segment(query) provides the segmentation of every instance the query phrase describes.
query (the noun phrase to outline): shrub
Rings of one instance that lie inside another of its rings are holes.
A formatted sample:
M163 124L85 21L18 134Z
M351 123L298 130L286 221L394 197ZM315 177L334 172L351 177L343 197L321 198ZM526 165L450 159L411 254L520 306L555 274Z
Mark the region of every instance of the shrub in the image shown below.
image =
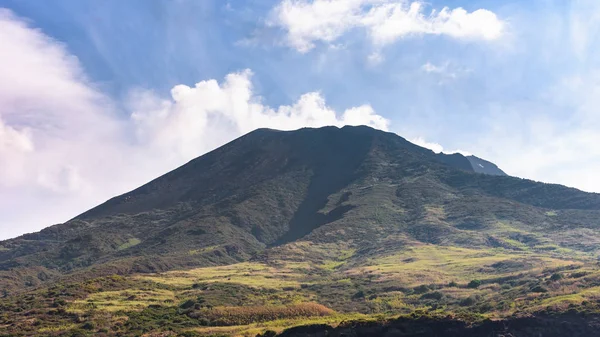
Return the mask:
M434 291L434 292L427 293L422 295L421 298L421 299L425 299L440 300L443 298L443 293L442 293L438 291Z
M545 293L549 291L545 288L539 285L537 285L529 289L532 291L530 292L541 293Z
M462 306L470 306L476 303L476 302L475 298L471 297L469 297L464 299L460 302L461 307Z
M54 299L52 306L56 308L61 307L66 305L68 303L63 299Z
M414 293L419 294L423 294L428 292L431 290L432 290L430 286L426 285L421 285L419 286L418 286L413 289Z
M569 276L572 278L580 278L585 276L588 275L588 272L576 272L578 273L573 273Z
M458 287L458 283L454 281L451 281L448 285L448 287Z
M554 273L550 278L550 280L555 281L557 281L563 278L563 275L559 273Z
M195 301L190 299L184 302L180 305L180 308L185 309L187 309L193 307L195 305Z
M82 325L83 330L84 329L87 330L91 330L95 329L95 326L93 322L87 322Z
M360 299L365 297L365 294L363 290L360 290L352 296L354 297L352 298L356 299Z
M493 305L490 303L483 303L478 309L479 312L482 313L488 312L492 310L493 309Z
M481 280L475 279L471 281L470 281L468 285L466 286L469 288L478 288L482 284Z

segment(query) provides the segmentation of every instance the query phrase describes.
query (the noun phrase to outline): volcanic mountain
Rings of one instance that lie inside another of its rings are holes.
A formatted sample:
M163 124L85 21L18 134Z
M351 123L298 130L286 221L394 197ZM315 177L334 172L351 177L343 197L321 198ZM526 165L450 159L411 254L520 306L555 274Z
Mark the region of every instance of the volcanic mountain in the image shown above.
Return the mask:
M294 131L258 129L192 161L132 191L111 199L65 223L0 243L0 267L4 288L19 289L68 274L102 275L110 273L154 272L268 259L276 255L279 259L312 261L326 258L320 247L338 247L326 253L330 255L352 251L352 260L358 263L366 258L395 252L416 245L428 244L464 248L545 249L596 252L600 235L595 229L600 225L600 195L565 187L507 176L492 163L470 156L437 154L413 144L398 136L363 126L307 128Z
M309 324L320 324L283 331L283 336L341 335L388 336L472 336L491 335L540 336L592 336L600 321L600 269L597 259L600 240L600 195L508 176L491 162L472 156L438 154L415 145L394 134L361 126L309 128L294 131L256 130L194 160L130 192L113 198L65 223L0 243L0 336L201 336L205 335L272 336L286 328Z

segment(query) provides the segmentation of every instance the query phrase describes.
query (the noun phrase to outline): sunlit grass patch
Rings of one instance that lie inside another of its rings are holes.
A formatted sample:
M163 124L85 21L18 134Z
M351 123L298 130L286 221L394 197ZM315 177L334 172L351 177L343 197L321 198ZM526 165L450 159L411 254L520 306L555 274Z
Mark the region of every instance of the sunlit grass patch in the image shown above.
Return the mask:
M60 325L43 327L37 330L38 333L51 333L60 332L72 329L76 327L78 325L74 324L62 324Z
M192 250L189 250L188 253L190 255L198 255L211 252L219 248L221 246L216 245L214 246L210 246Z
M333 270L345 264L345 261L341 261L325 260L318 266L321 268L327 270Z
M298 326L317 324L327 324L334 327L345 321L357 320L364 321L375 321L380 320L385 316L379 315L351 314L336 314L331 316L286 319L282 319L266 322L234 326L208 327L195 328L190 330L207 336L214 335L227 335L234 336L253 337L268 330L274 331L279 333L288 328Z
M135 246L141 243L141 240L140 240L136 238L130 238L128 241L120 245L117 249L118 250L124 250L131 247Z
M392 280L397 280L398 284L409 286L434 283L439 284L445 284L451 281L467 282L473 279L488 279L511 275L523 271L534 272L549 267L559 267L573 264L577 262L567 260L557 259L525 252L516 252L498 249L485 249L481 250L464 248L429 245L419 245L395 254L380 258L370 260L363 266L350 269L347 273L353 277L358 277L365 274L371 274L376 275L379 281ZM519 263L514 263L512 268L501 269L495 270L494 265L511 261L518 262L524 259L530 263L519 268Z
M526 251L530 249L529 245L528 245L517 240L507 238L503 238L498 240L502 241L508 248Z
M537 311L542 310L549 307L554 310L558 310L558 311L567 309L570 305L581 305L585 301L591 300L596 301L600 298L600 287L592 287L584 289L577 290L573 293L569 294L558 295L543 299L540 303L529 308L529 311Z
M229 283L233 283L255 287L280 289L286 287L299 287L300 283L299 279L303 276L299 271L292 268L277 268L258 263L245 262L231 265L214 267L199 268L186 271L169 272L147 276L137 276L141 279L150 280L154 282L175 286L190 286L196 283L211 283L216 282Z
M112 312L121 311L141 310L152 304L172 306L175 300L175 293L172 291L160 289L146 290L132 289L121 291L112 291L100 292L89 295L86 299L72 302L68 310L72 312L79 312L91 309L103 310Z

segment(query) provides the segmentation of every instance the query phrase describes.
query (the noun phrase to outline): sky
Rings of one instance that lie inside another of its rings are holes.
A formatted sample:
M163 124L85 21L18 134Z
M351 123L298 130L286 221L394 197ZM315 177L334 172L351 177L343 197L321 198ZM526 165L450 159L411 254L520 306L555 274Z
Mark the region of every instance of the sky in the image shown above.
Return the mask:
M470 153L495 163L508 174L600 193L600 2L596 0L291 0L115 0L93 1L67 0L0 0L0 239L7 239L65 221L102 202L139 186L235 138L260 127L290 130L308 126L341 125L367 125L394 133L435 151Z

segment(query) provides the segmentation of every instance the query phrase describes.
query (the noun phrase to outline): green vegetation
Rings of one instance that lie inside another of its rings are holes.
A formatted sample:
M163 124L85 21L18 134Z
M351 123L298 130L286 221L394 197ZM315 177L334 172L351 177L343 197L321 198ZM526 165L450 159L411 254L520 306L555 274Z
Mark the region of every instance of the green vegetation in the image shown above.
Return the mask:
M0 243L0 336L119 336L234 335L251 336L305 324L337 325L346 320L384 320L399 317L458 317L464 321L577 311L592 315L599 313L600 283L600 195L504 176L488 176L467 171L465 157L440 155L417 147L396 136L362 127L306 129L295 132L256 131L125 195L117 197L71 221Z
M469 288L479 288L479 286L480 286L482 282L479 280L472 280L472 282L471 280L467 286Z
M117 250L124 250L131 247L138 245L142 241L136 238L131 238L126 242L118 246Z
M106 277L60 284L28 293L13 295L0 300L0 336L44 336L50 334L71 334L94 335L104 332L109 334L172 331L203 336L213 334L254 336L269 330L279 332L292 326L321 323L335 326L346 320L380 320L423 311L472 319L501 318L523 313L563 312L577 308L588 313L600 312L595 299L600 297L600 267L591 259L561 259L508 250L480 250L430 245L418 245L392 255L347 263L331 268L323 268L328 262L313 265L285 260L269 260L162 273ZM31 324L31 316L39 323Z

